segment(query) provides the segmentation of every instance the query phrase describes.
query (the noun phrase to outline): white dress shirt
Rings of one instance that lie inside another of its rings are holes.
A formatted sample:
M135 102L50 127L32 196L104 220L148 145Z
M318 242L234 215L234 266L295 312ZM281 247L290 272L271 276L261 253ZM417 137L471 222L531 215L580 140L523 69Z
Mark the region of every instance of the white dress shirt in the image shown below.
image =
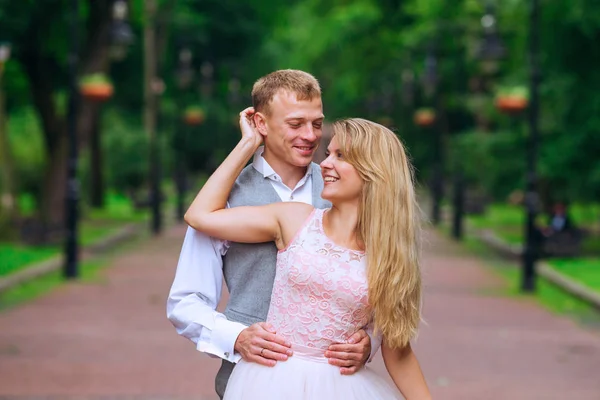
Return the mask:
M167 301L167 315L179 334L196 343L197 350L234 362L240 361L241 356L234 352L234 345L240 332L247 327L241 323L230 321L221 313L215 311L221 297L222 281L222 258L226 253L228 247L227 242L215 239L188 227L178 262L176 274ZM306 175L300 180L294 189L290 189L283 183L281 178L266 161L262 156L264 148L260 147L254 155L252 166L269 181L282 201L296 201L312 204L312 177L311 168L308 168Z
M227 319L223 314L216 311L221 295L223 275L222 268L222 258L227 252L227 242L215 239L188 227L180 255L175 276L167 302L167 315L179 334L189 339L196 344L197 350L235 363L241 359L241 355L233 351L238 336L247 326ZM262 156L264 148L260 147L254 155L252 166L265 177L269 179L273 187L282 201L296 201L312 204L312 176L310 168L293 190L283 184L282 180ZM375 337L369 332L372 346L371 357L375 354L381 343L381 338Z

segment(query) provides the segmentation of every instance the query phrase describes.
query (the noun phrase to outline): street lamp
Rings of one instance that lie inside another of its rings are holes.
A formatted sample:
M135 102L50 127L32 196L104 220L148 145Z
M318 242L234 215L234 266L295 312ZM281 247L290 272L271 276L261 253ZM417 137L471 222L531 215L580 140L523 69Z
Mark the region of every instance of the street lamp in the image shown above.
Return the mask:
M485 74L494 74L498 68L498 61L504 58L506 54L505 48L498 33L496 18L492 2L488 0L485 6L485 12L481 19L481 23L483 30L483 35L477 46L475 54L476 58L480 60ZM463 169L459 157L456 157L454 164L454 189L453 198L452 235L454 239L461 240L463 235L464 201L465 193L465 182L463 174ZM459 74L460 78L467 79L464 75L464 66L461 62L461 70Z
M538 125L539 111L539 84L541 80L539 62L539 0L530 0L529 19L529 47L528 51L530 74L530 101L528 107L528 116L529 134L526 152L526 170L525 207L526 216L525 233L525 240L522 258L522 270L521 289L525 292L533 292L535 288L536 273L535 264L539 256L540 236L535 226L535 222L539 205L539 197L537 191L537 157L539 142L539 129ZM486 5L486 14L482 19L482 25L484 29L484 37L477 55L481 59L490 63L495 70L496 61L506 55L506 51L499 38L496 27L496 21L490 1Z
M183 92L188 89L192 82L194 74L192 66L192 52L187 48L182 48L179 53L179 64L176 72L177 84L181 94L177 97L176 128L183 134L181 139L183 143L178 144L176 148L178 153L175 182L178 191L177 206L177 219L183 222L184 214L185 194L187 187L187 164L186 160L187 140L187 129L181 122L181 116L180 111L182 108L182 100Z
M537 175L536 170L539 135L538 123L539 109L539 85L541 78L539 63L539 0L531 0L530 4L529 25L530 101L528 109L529 138L528 138L525 200L526 214L525 244L523 254L523 269L521 289L526 292L533 292L535 288L536 273L535 268L535 263L539 255L540 238L535 225L536 216L539 203L537 188Z
M213 87L213 82L214 68L213 64L206 60L201 66L200 70L201 76L200 93L203 99L210 99L212 95Z
M437 57L432 43L428 48L425 60L424 84L426 95L432 98L435 119L433 125L433 161L432 192L432 223L437 226L440 222L441 216L441 203L443 195L443 179L442 142L441 129L439 121L440 120L438 79L437 66Z
M126 0L117 0L112 3L112 17L107 37L108 53L111 59L118 61L122 60L127 53L129 47L135 38L127 21L128 8ZM105 199L105 188L101 142L100 122L96 122L90 134L89 147L90 160L90 205L94 208L103 208ZM107 100L112 94L112 87L109 94L105 91L98 94L93 94L83 86L81 92L82 98L98 102ZM99 106L96 111L101 114L101 109Z
M110 33L110 56L115 60L122 60L125 56L128 48L132 43L134 39L134 35L131 28L127 22L128 8L127 2L124 0L116 0L113 4L112 13L113 18Z
M498 61L506 56L506 50L498 33L497 24L494 7L491 1L487 0L485 8L485 13L481 19L481 23L483 30L483 36L478 45L475 57L483 61L483 68L486 73L492 74L496 72L498 68Z
M79 98L79 93L77 81L78 57L78 22L79 0L71 0L69 36L68 70L69 92L67 115L67 132L69 141L68 150L66 191L65 195L66 203L66 222L65 261L63 273L67 279L72 279L78 277L78 249L77 234L79 187L79 182L77 176L78 150L77 135L77 118Z

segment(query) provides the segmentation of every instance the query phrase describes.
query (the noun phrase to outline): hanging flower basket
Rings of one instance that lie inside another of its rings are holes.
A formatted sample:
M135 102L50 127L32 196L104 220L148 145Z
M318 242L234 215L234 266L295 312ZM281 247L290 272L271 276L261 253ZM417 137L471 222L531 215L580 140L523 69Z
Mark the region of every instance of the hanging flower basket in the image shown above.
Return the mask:
M184 123L191 126L198 126L203 123L205 119L205 115L204 111L201 107L197 106L193 106L187 108L184 112L183 117Z
M90 101L99 102L104 102L111 98L114 92L114 87L108 78L102 74L94 74L82 78L79 84L80 92L83 98Z
M528 100L524 97L512 95L505 95L501 96L497 96L495 104L499 111L508 114L516 114L520 113L526 109L528 105Z
M425 127L430 126L434 123L435 119L435 114L434 110L428 108L424 108L416 111L414 115L414 121L416 125Z
M514 115L522 112L528 107L528 93L526 88L522 87L512 87L514 88L504 89L498 92L496 96L495 103L496 108L502 113Z

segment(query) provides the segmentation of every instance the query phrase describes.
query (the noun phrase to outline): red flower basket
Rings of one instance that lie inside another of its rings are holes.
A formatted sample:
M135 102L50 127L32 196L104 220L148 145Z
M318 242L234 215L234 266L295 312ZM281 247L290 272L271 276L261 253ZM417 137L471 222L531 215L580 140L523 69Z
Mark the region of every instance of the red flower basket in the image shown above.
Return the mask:
M189 109L184 112L183 119L185 123L186 124L190 126L197 126L201 125L204 121L205 119L205 115L203 110L198 108L193 108L195 109Z
M495 103L496 106L499 111L508 114L516 114L520 113L526 109L528 105L528 100L526 97L514 95L504 95L502 96L498 96Z
M414 121L416 125L425 127L430 126L434 123L435 119L435 113L433 110L427 109L416 110L414 117Z
M112 84L108 83L84 83L80 85L80 92L83 98L91 101L98 102L102 102L106 101L112 97L114 90Z

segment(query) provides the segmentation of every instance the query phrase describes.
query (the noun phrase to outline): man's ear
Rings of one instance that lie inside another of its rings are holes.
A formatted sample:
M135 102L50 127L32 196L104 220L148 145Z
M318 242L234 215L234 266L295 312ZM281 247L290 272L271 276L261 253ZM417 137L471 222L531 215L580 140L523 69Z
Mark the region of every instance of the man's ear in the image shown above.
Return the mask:
M260 112L256 112L253 116L254 122L257 129L259 133L263 136L267 136L267 131L266 120L265 116L261 113Z

